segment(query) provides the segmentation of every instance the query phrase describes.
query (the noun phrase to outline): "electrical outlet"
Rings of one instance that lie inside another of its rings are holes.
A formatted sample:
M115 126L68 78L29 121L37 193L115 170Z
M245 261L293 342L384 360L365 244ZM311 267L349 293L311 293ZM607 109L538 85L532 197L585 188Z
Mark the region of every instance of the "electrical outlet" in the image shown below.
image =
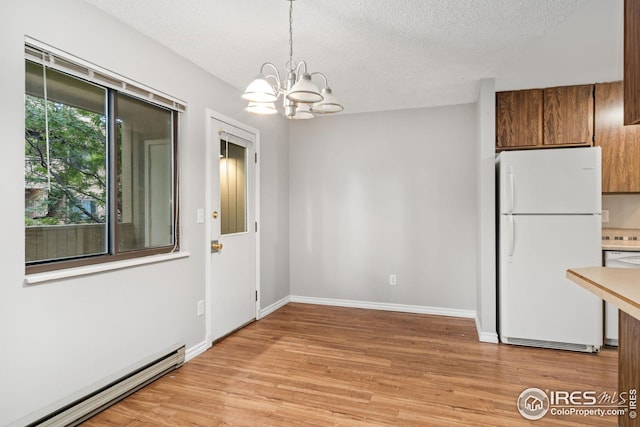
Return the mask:
M609 210L602 210L602 223L608 223L609 221Z
M397 279L395 274L390 274L389 277L389 285L393 286L397 285Z
M202 316L204 314L205 310L204 300L199 300L197 303L197 314L198 316Z

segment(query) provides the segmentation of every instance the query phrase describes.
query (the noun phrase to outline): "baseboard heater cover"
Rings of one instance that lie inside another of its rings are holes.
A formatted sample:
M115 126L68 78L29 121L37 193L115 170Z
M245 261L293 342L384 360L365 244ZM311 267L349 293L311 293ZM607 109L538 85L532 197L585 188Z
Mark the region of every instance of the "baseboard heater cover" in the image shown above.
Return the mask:
M568 343L549 341L508 337L500 337L503 343L515 345L553 349L574 351L592 353L600 351L600 346L581 344Z
M76 426L101 411L130 395L171 371L180 367L185 362L185 346L181 346L175 350L120 378L90 394L67 405L54 412L31 423L26 427L45 426Z

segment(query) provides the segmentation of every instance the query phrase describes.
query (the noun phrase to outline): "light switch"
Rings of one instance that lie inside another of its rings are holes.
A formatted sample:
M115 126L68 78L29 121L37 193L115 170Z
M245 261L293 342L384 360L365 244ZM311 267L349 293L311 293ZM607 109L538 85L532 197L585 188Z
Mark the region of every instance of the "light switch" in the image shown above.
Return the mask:
M608 223L609 221L609 210L602 210L602 223Z
M204 209L200 208L198 209L197 210L197 223L204 223Z

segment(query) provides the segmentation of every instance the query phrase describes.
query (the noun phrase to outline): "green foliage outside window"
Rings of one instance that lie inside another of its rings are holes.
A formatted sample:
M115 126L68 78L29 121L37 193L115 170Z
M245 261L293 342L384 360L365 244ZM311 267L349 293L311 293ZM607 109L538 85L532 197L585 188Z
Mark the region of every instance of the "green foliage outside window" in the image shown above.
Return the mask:
M32 197L26 197L25 221L27 225L47 225L101 223L105 222L107 189L106 176L106 125L104 115L60 103L49 101L47 107L49 142L48 159L47 163L47 129L45 117L45 102L43 98L26 95L25 104L25 192L32 192Z

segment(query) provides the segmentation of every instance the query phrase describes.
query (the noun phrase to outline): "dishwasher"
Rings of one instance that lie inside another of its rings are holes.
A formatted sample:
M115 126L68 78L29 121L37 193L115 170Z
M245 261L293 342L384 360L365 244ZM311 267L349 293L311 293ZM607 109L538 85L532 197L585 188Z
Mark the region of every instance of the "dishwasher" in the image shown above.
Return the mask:
M630 251L612 251L606 250L604 253L604 267L623 268L640 268L640 252ZM605 345L618 346L618 309L613 305L605 301L605 313L604 317L605 321L604 329L605 335Z

